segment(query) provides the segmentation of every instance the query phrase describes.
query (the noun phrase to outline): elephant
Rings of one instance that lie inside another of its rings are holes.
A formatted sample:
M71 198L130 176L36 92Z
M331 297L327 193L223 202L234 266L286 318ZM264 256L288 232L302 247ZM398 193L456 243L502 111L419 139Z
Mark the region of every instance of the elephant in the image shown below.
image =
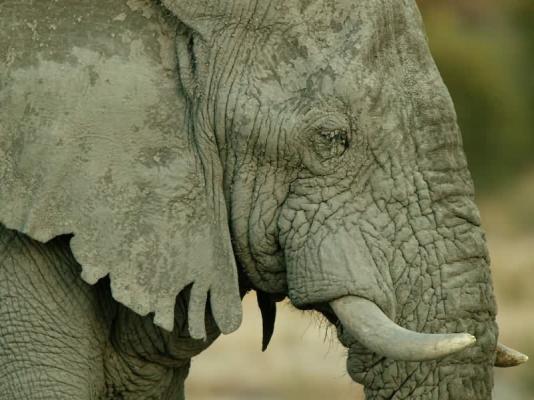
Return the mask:
M347 370L353 380L364 385L367 399L491 399L494 366L512 366L526 361L526 356L499 343L489 257L453 103L430 53L416 0L173 0L3 1L0 9L0 399L182 399L191 360L221 335L236 331L242 320L241 298L249 291L256 291L263 318L264 350L274 330L277 303L287 298L297 309L318 311L335 327L339 340L348 349Z

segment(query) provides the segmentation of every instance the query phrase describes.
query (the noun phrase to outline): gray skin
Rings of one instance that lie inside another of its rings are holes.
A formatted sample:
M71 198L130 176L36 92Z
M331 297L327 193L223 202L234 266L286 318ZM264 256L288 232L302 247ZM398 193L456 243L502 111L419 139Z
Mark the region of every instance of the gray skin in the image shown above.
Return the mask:
M38 2L20 0L0 2L0 184L0 261L0 399L181 399L191 357L206 348L221 333L235 331L241 320L240 296L252 288L259 291L267 304L287 296L297 308L320 310L337 328L341 342L349 348L347 366L351 378L365 385L367 399L491 399L497 332L488 254L452 102L429 52L419 13L413 0L270 0L163 0L72 1ZM371 301L399 325L416 332L437 333L468 332L476 337L476 345L434 361L399 361L376 354L360 343L328 304L347 295Z

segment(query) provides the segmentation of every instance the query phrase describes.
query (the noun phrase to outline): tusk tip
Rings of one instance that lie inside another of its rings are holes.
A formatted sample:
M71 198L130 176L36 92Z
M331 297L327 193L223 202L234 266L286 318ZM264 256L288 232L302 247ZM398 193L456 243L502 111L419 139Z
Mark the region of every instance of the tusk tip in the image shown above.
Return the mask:
M468 338L469 345L473 345L477 340L475 336L468 334L466 334Z
M439 343L439 352L442 357L446 356L462 351L476 343L477 340L475 336L467 333L457 333L453 334L445 334L446 338Z
M470 344L474 344L476 341L476 337L470 334L466 333L462 334L464 335L466 339L464 340Z
M472 335L468 333L458 333L453 335L450 344L449 348L450 354L463 350L471 346L477 342L477 338Z
M453 341L453 345L457 350L458 351L471 346L477 341L475 336L472 335L467 333L462 333L460 334L456 334L455 336L455 340Z
M520 352L513 349L507 347L500 343L499 343L496 350L496 355L495 366L503 368L517 366L525 363L529 360L528 356Z

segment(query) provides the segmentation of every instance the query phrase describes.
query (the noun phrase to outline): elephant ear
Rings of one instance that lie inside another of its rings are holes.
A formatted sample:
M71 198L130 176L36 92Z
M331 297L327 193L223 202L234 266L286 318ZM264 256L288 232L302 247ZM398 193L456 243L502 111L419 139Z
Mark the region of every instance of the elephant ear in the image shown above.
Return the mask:
M0 222L43 243L61 234L72 234L71 250L82 267L82 279L91 284L109 274L114 299L141 315L155 312L154 323L169 331L173 329L175 298L184 288L191 287L189 303L189 331L193 338L205 338L205 311L208 298L215 321L223 333L231 332L241 324L241 307L235 261L232 249L222 188L221 166L215 148L194 137L192 119L177 79L175 35L177 20L155 2L94 0L75 4L69 1L41 2L23 0L0 4L0 27L9 34L0 36L0 126Z

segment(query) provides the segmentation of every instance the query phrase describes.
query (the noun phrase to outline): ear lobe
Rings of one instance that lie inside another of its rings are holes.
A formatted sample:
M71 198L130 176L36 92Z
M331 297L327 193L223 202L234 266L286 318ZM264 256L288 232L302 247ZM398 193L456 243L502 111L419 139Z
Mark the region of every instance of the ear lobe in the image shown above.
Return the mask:
M198 159L203 178L202 185L206 201L205 210L208 224L207 229L199 234L197 243L206 243L197 249L198 264L209 266L200 269L212 275L202 277L199 285L192 287L189 306L189 330L192 337L198 339L206 339L204 316L204 309L206 305L206 296L209 290L211 310L216 323L222 333L230 333L237 329L241 323L241 297L232 295L238 292L237 277L237 268L231 242L226 205L223 192L223 179L222 168L218 155L218 150L210 134L200 131L197 124L193 124L196 128L195 139L192 144L196 150L195 155ZM204 288L205 282L211 282L208 288ZM233 279L228 279L229 272L233 275ZM216 278L224 275L225 279ZM193 220L193 224L200 222Z

